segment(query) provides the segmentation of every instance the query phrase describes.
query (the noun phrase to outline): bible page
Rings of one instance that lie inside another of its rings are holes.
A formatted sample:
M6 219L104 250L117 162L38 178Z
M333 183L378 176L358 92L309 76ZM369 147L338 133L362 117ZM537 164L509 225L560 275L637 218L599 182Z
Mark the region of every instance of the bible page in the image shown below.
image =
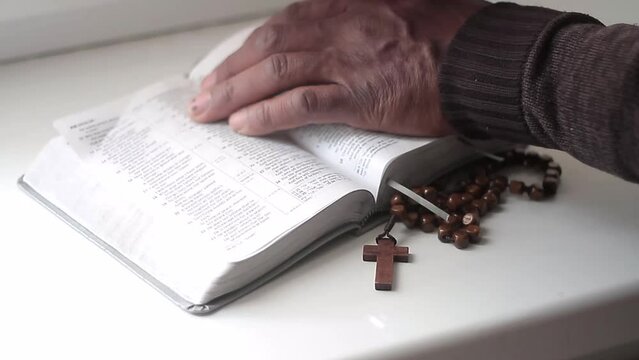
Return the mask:
M225 122L198 124L191 121L186 112L186 105L197 90L192 81L176 79L149 87L136 95L115 125L99 142L89 140L101 137L76 130L83 120L76 117L58 122L58 129L76 129L66 132L67 136L82 135L68 141L72 143L83 143L85 161L125 192L139 201L152 202L173 217L190 226L225 249L229 258L239 262L264 248L342 197L359 190L360 186L316 157L292 143L285 135L261 138L247 137L234 133ZM345 222L359 219L344 219Z
M196 303L201 302L212 280L224 273L228 267L228 263L224 256L224 251L215 243L208 240L194 228L163 212L152 204L141 204L101 179L67 144L65 139L59 137L50 141L38 156L35 162L25 174L24 181L42 196L121 254L158 280L189 301ZM113 113L95 113L95 117L111 117Z
M400 156L429 144L434 139L402 136L361 130L352 128L345 125L330 125L312 125L289 131L289 135L297 144L344 173L352 179L359 182L369 191L377 197L379 189L387 168L391 162Z

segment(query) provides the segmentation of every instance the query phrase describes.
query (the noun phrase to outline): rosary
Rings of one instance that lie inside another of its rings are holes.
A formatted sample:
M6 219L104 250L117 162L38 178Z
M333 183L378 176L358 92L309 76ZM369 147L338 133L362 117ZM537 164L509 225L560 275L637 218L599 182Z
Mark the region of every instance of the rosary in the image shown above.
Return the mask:
M365 245L363 251L363 261L376 261L375 290L391 290L392 286L394 262L408 262L409 256L408 247L396 246L397 241L390 233L398 219L408 228L419 228L426 233L437 232L438 239L443 243L452 243L457 249L465 249L471 244L480 243L480 218L498 205L502 194L509 188L510 193L519 195L526 194L532 201L539 201L555 195L562 169L551 157L517 149L491 156L495 161L483 159L474 162L425 186L420 186L409 189L391 180L388 184L399 192L390 199L390 217L382 233L376 237L376 245ZM518 167L544 172L542 186L537 184L529 185L517 180L509 180L506 176L499 174L503 169Z

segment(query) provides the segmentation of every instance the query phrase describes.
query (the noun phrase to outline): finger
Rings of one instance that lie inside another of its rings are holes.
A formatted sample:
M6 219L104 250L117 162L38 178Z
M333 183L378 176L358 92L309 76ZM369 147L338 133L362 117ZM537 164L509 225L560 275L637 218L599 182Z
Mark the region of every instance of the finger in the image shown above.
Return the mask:
M353 109L348 99L346 90L340 85L332 84L314 86L300 87L289 91L272 98L242 109L232 115L229 119L229 125L236 131L245 135L259 136L282 130L290 129L313 123L329 123L344 122L353 117Z
M321 19L335 16L348 10L349 4L351 2L340 0L308 0L291 4L284 9L267 20L266 24L281 23L286 23Z
M229 79L203 90L201 94L196 97L192 103L191 114L194 120L201 122L208 122L222 119L227 117L236 110L277 94L298 86L330 82L328 75L330 67L329 61L324 60L325 56L319 53L307 52L305 53L297 53L275 54L257 64Z
M278 53L308 51L321 49L328 36L329 29L325 29L321 21L312 23L289 25L278 24L264 25L256 29L239 49L232 54L214 69L212 73L203 80L201 87L206 88L223 81L235 75L274 54Z

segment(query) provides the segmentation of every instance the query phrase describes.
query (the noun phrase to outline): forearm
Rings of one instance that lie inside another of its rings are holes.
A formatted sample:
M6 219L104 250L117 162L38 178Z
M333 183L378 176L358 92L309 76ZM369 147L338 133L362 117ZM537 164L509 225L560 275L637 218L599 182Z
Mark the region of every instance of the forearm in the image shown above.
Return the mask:
M639 93L639 28L628 25L605 27L586 15L562 13L546 9L500 4L485 8L468 21L454 39L440 72L440 86L444 113L459 132L471 137L489 137L544 146L564 150L586 163L633 181L639 181L639 111L637 102Z

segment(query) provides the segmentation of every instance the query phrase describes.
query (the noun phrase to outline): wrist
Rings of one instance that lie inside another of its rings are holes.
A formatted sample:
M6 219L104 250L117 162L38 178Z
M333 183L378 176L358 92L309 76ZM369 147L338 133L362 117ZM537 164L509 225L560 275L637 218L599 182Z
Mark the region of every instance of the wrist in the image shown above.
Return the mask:
M468 19L458 31L452 42L440 68L439 85L443 113L457 131L467 136L477 138L499 138L505 140L533 144L537 143L524 120L522 108L522 86L526 64L531 50L546 26L563 13L557 11L536 7L527 7L506 3L497 3L483 8Z
M446 56L449 46L459 31L468 20L484 8L492 4L487 1L481 0L452 0L447 2L446 6L450 6L455 15L455 21L451 21L451 28L449 33L442 43L442 55Z

